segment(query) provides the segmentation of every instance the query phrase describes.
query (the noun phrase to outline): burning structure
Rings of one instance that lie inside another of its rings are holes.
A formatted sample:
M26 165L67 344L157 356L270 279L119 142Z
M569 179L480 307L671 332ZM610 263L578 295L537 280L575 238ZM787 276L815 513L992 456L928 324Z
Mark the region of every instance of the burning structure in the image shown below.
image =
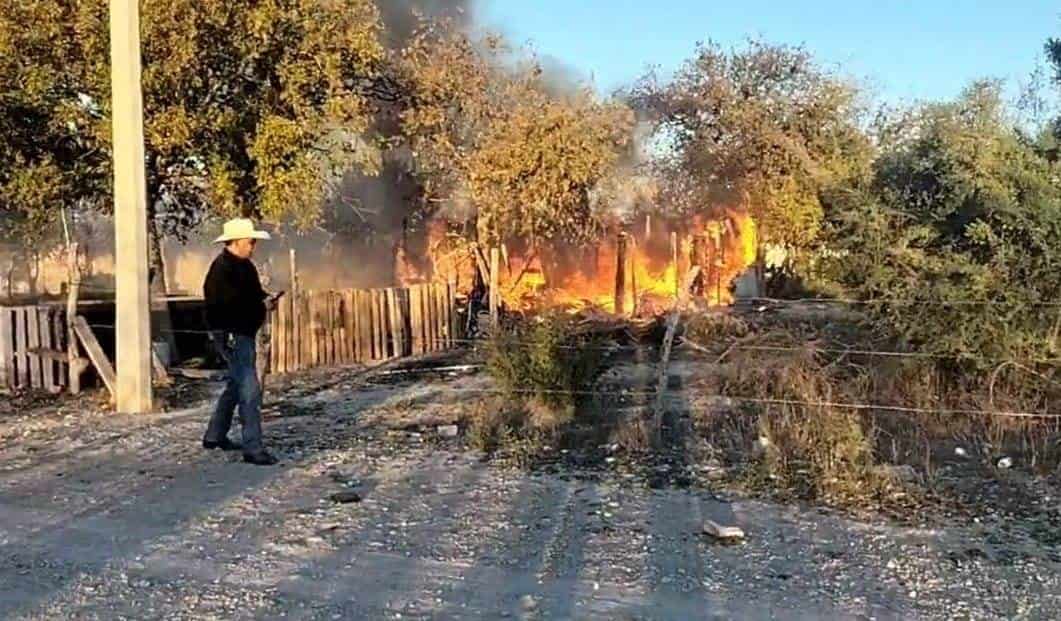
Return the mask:
M655 223L648 213L637 218L634 226L617 223L606 227L595 240L584 243L527 244L519 241L501 244L498 285L505 308L523 311L547 308L562 308L574 311L590 308L609 313L652 316L670 307L675 299L685 293L709 307L733 302L732 283L755 263L758 246L754 219L739 210L728 210L713 218L695 217L686 222L666 221ZM401 285L432 280L454 282L467 294L476 285L477 269L482 268L484 284L490 280L486 253L441 219L429 222L419 244L399 243L395 250L396 274ZM415 257L414 247L425 253Z

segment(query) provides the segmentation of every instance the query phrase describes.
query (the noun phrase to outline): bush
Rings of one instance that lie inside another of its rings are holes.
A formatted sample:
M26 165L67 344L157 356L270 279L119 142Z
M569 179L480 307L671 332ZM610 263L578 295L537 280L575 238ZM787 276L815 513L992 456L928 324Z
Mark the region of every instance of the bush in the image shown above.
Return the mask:
M1061 188L1058 164L1045 159L1008 121L996 86L980 83L954 103L928 105L891 132L901 137L888 143L877 162L872 187L833 196L828 211L833 228L828 244L836 253L831 270L836 280L846 286L853 296L872 302L862 308L913 348L947 357L954 373L989 371L1002 360L1053 358L1058 354L1057 327L1061 322L1057 309L1042 306L1061 299L1061 245Z
M519 324L502 328L492 336L488 343L487 368L510 404L516 404L525 415L527 424L536 429L554 429L573 420L579 408L586 400L602 370L602 344L592 337L580 332L574 320L560 313L548 313Z

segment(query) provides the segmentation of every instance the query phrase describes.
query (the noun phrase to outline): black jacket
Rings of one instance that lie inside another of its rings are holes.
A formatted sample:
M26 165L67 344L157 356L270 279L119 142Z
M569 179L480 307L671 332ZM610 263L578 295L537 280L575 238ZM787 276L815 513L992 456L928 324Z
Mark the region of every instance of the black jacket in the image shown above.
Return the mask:
M253 337L262 325L266 315L266 307L265 302L267 295L262 288L257 271L251 260L239 258L226 250L222 250L220 254L212 263L205 280L203 289L206 306L206 321L211 330L230 332Z

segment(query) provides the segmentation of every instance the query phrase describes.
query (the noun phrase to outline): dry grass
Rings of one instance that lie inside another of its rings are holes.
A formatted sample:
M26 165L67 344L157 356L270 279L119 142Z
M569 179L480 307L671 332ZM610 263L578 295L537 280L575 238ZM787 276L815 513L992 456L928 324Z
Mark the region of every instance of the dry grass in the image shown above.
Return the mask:
M877 500L894 491L894 481L883 475L875 455L874 428L855 412L820 404L846 400L831 371L809 351L778 358L740 355L724 371L719 385L723 393L739 396L756 395L769 399L792 402L773 404L743 404L730 416L716 422L711 440L727 448L731 458L744 460L751 454L752 467L746 471L746 481L758 487L765 486L806 499L842 504L859 504Z
M997 475L995 464L1003 455L1012 458L1015 467L1043 474L1056 471L1061 463L1061 420L999 416L999 412L1044 412L1061 403L1061 387L1047 369L1008 364L991 377L962 375L935 359L883 357L841 351L898 348L893 344L851 341L851 330L838 340L826 331L815 334L767 323L757 326L740 339L779 346L775 351L731 349L722 363L705 382L705 392L734 396L733 403L705 407L697 423L700 432L744 482L765 490L833 504L882 504L925 491L940 491L936 474L946 468L959 467L963 473ZM830 403L875 404L927 410L914 412L833 407ZM748 397L785 403L757 403L739 400ZM956 413L952 410L985 411L981 414Z

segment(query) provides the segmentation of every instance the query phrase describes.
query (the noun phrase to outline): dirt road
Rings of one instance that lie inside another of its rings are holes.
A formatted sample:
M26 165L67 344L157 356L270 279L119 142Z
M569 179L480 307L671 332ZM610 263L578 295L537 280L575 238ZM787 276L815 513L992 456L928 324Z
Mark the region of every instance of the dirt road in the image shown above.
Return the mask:
M990 537L1001 525L955 524L943 530L921 530L857 522L827 512L722 497L702 489L653 489L619 473L577 477L526 473L493 465L427 426L422 432L388 430L381 422L385 412L429 410L437 415L448 400L468 398L442 391L446 378L359 390L341 372L274 393L265 429L283 465L269 468L244 465L233 456L197 448L207 410L199 407L141 419L42 412L9 416L0 427L0 619L257 619L428 619L732 619L1051 618L1061 607L1061 575L1055 550L1021 542L1020 536ZM701 533L706 517L742 526L749 538L741 545L720 545ZM356 490L364 500L340 505L329 496L343 490ZM464 377L463 388L486 380Z

